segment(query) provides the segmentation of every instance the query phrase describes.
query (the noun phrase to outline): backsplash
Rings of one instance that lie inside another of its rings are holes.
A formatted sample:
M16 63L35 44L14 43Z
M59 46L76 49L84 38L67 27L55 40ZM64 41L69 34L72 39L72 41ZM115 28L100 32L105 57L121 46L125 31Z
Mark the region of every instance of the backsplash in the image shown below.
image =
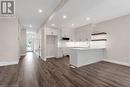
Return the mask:
M106 41L89 41L85 42L67 42L65 43L65 47L85 47L98 48L106 48Z

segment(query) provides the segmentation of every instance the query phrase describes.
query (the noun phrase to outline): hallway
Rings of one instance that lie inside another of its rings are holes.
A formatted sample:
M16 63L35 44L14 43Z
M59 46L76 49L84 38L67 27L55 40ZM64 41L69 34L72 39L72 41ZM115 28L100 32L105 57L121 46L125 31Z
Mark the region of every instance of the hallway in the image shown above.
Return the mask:
M28 52L26 56L22 58L21 59L18 65L16 65L0 67L0 87L87 87L85 86L90 87L129 87L130 83L130 75L129 77L130 72L130 68L119 65L106 62L101 62L93 64L79 68L74 69L70 68L69 67L69 62L67 57L60 59L54 59L56 58L49 59L45 62L37 57L36 55L31 52Z

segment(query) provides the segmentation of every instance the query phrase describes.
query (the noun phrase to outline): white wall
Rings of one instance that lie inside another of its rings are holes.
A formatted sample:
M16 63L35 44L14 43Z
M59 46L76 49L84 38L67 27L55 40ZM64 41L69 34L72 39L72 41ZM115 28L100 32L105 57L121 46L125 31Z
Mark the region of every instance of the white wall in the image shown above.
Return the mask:
M41 53L41 57L45 62L46 60L46 27L42 27L39 32L42 34L40 34L41 36L41 47L40 45L41 51L40 49Z
M104 57L108 59L106 60L111 60L116 62L119 63L130 64L130 15L126 15L128 16L125 16L118 18L108 21L97 24L95 28L95 32L99 32L99 31L103 32L102 31L107 33L108 36L107 37L108 41L107 42L106 57Z
M42 46L44 45L41 45L45 43L41 43L41 39L44 39L42 38L43 34L41 36L42 31L41 33L41 28L40 30L34 33L34 51L38 56L42 57L43 53L42 53L43 51Z
M0 65L6 65L16 63L18 63L19 57L19 45L18 30L18 22L17 18L0 18Z
M20 40L20 52L21 56L26 55L26 29L21 29Z
M40 40L39 33L37 31L34 36L34 51L39 57L39 48Z

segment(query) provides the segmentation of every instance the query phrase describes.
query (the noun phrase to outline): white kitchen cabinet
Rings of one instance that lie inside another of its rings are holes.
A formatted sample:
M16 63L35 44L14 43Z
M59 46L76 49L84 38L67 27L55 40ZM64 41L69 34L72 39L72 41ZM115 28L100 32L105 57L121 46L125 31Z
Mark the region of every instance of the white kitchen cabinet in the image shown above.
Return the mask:
M46 28L46 57L49 58L55 57L58 58L62 57L62 52L59 47L58 45L60 38L60 30L59 29L51 28ZM51 48L51 49L50 50L50 48Z
M63 32L62 30L62 37L64 37L69 38L70 36L69 37L69 32L64 30Z
M90 26L86 26L79 28L75 29L75 37L76 41L86 41L91 40L92 27Z
M62 32L61 36L63 37L70 38L69 42L70 41L74 41L75 39L75 34L74 30L62 30Z
M57 35L58 36L59 29L58 31L58 29L48 28L46 30L46 35Z
M87 32L83 29L77 29L76 32L76 41L87 41Z
M62 58L63 56L63 52L61 47L59 47L58 50L57 57L55 58Z
M87 65L101 61L104 57L103 55L104 53L104 49L106 48L70 48L70 64L73 66L77 67L81 67L85 65Z

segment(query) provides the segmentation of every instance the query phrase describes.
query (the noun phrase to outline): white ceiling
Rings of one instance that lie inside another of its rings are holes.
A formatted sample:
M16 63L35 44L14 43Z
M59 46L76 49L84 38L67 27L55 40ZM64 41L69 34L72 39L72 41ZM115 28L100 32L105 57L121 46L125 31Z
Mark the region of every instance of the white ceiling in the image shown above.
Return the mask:
M57 12L55 12L55 14L48 23L47 26L51 27L55 27L65 29L75 28L78 27L88 24L92 23L96 23L114 18L125 15L130 13L130 0L68 0L68 2L63 6L65 7L60 6L63 7ZM54 11L55 7L59 4L61 0L15 0L16 10L16 15L20 18L22 26L23 26L27 29L30 29L34 30L40 27L43 22L47 20L46 19L50 13ZM42 13L38 13L38 9L42 9L43 11ZM63 16L66 15L67 17L68 18L64 19L61 17ZM85 19L88 17L91 19L89 21ZM32 28L29 28L30 23L32 26ZM55 26L50 26L53 24L55 24ZM73 27L72 25L73 23Z
M53 18L49 21L48 26L51 26L51 24L55 24L54 28L55 27L60 28L66 28L64 29L70 28L68 29L73 28L74 28L85 25L91 23L95 23L107 20L111 20L110 19L125 15L130 13L130 0L69 0L64 7L57 12ZM88 21L87 22L86 17L90 17L92 19ZM62 16L65 15L68 17L65 19L63 19ZM74 24L74 26L71 25Z
M16 14L20 19L22 26L23 26L28 29L30 24L32 25L32 28L29 28L32 29L33 30L38 28L45 20L49 13L51 13L58 4L59 4L60 0L15 0L16 10ZM43 11L42 13L38 13L38 9L42 9Z

